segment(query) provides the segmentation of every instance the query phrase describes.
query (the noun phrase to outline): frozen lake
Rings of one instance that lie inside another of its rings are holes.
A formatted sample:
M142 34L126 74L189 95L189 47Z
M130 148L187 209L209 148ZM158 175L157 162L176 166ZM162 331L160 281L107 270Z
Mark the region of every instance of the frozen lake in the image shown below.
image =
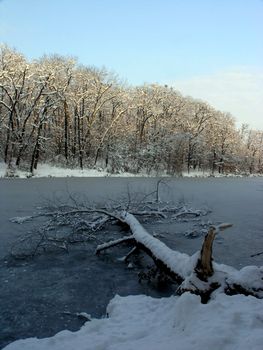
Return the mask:
M46 199L59 198L67 198L69 194L85 194L92 203L103 203L114 200L127 193L148 193L155 190L157 179L151 178L42 178L40 179L0 179L0 235L1 239L0 252L0 296L1 311L0 318L0 347L16 339L32 336L43 337L50 336L63 329L77 330L83 322L69 313L86 311L95 317L102 316L109 301L116 293L121 295L138 294L147 294L155 296L165 296L173 293L173 289L156 291L146 284L138 284L137 270L128 270L122 262L117 262L116 257L122 256L121 248L100 257L94 256L95 242L84 249L73 249L69 254L43 255L30 261L11 261L8 257L9 249L19 236L29 229L34 229L34 223L14 224L9 221L10 217L31 215L37 206L41 206ZM263 265L263 254L252 258L252 254L263 251L263 178L229 178L185 179L167 179L165 184L160 185L161 199L189 204L195 209L208 208L213 212L203 220L217 222L231 222L234 226L221 234L215 242L214 255L216 261L232 265L238 268L247 265ZM193 253L200 248L202 238L188 239L184 236L184 223L167 223L155 225L148 221L146 228L153 233L163 233L165 243L182 252Z
M221 261L221 253L229 254L232 258L224 256L224 262L233 264L238 267L248 264L262 264L262 256L250 258L251 255L263 249L263 178L224 178L192 179L185 178L181 179L167 179L167 185L160 185L161 200L171 200L189 203L195 208L206 207L212 210L211 216L213 220L221 222L231 222L234 227L221 234L224 249L217 252L216 259ZM41 205L45 199L55 197L66 198L69 194L85 194L90 202L103 203L118 198L129 190L130 192L147 193L155 189L157 179L153 178L67 178L63 179L55 178L43 178L39 179L0 179L0 229L1 241L0 256L5 255L11 244L27 227L23 225L14 225L7 220L12 217L31 215L37 205ZM188 242L185 247L177 247L181 250L188 249ZM176 227L170 228L165 229L176 231ZM196 251L195 244L192 248Z

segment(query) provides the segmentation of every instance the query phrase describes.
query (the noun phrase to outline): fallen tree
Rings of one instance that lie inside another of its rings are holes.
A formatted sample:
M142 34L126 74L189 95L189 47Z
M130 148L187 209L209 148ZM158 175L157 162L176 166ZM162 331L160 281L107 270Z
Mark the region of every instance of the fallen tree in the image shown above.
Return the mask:
M142 251L152 258L158 271L167 276L178 284L177 293L181 294L187 291L200 295L204 303L210 298L212 293L222 292L230 295L237 294L251 295L258 298L263 298L263 267L248 266L238 270L230 266L214 263L212 255L213 242L218 233L232 225L228 224L215 225L202 223L201 218L210 212L206 210L198 210L182 205L177 205L161 202L159 196L159 186L157 190L152 192L153 199L149 201L149 195L144 195L142 199L133 202L130 193L127 201L110 204L100 207L95 207L83 202L78 201L71 197L71 203L57 205L53 204L43 208L37 213L31 216L11 218L10 221L21 224L34 219L43 218L47 220L39 230L21 238L14 246L11 253L14 257L23 258L36 255L51 248L62 249L68 252L70 245L93 241L97 244L96 255L112 247L127 243L132 246L130 250L122 260L127 261L136 253ZM192 221L200 226L200 231L208 230L200 250L191 256L172 249L145 230L136 217L140 217L140 219L158 222ZM118 238L105 243L101 239L100 233L107 232L107 225L120 225L126 229L125 234L120 237L120 231Z
M263 298L263 267L250 266L237 270L227 265L219 264L213 262L212 253L213 241L218 232L232 226L231 224L222 224L216 227L211 227L204 240L201 250L191 256L171 249L162 242L147 232L134 215L124 211L120 215L120 220L128 225L132 234L122 239L109 242L98 246L95 253L99 255L101 251L125 242L134 243L134 248L129 252L128 256L141 249L152 258L158 268L174 280L180 284L177 291L180 295L187 291L200 295L203 302L207 302L214 291L221 292L231 295L238 294L251 295L258 298Z
M55 199L49 200L40 207L38 207L36 212L30 216L10 218L10 221L17 224L23 224L32 221L37 222L38 228L23 235L12 245L11 254L15 259L23 259L37 255L50 250L63 250L67 252L73 244L79 244L92 241L101 242L101 234L106 231L109 226L120 225L129 228L129 226L121 217L121 212L126 211L145 220L149 220L157 222L170 221L168 222L199 220L210 212L208 209L196 210L184 204L176 205L174 203L164 202L160 201L160 184L165 184L163 180L159 180L156 185L156 189L149 193L130 193L128 188L127 197L121 198L115 201L108 201L102 206L93 206L84 195L83 199L69 194L68 200ZM119 243L127 241L125 237ZM103 245L105 251L107 246Z

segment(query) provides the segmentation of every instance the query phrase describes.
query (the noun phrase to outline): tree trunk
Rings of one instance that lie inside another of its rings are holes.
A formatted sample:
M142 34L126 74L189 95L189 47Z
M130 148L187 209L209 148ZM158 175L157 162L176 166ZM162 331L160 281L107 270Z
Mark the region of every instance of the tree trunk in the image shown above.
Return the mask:
M78 159L80 168L83 169L83 143L82 138L83 132L82 134L81 119L79 113L77 116L77 122L78 140Z
M214 270L212 264L212 249L213 243L216 233L214 228L210 228L209 232L208 233L205 237L202 247L200 257L195 268L195 271L198 277L203 281L207 281L209 277L213 276Z
M65 100L64 102L64 155L67 162L68 162L68 139L69 135L68 128L69 115L68 110L68 106Z
M39 141L43 124L41 121L38 127L37 134L37 135L34 148L32 153L30 169L31 174L33 174L34 170L38 169L37 168L40 152L40 145Z
M10 113L8 125L7 131L7 135L5 148L4 157L4 161L6 164L10 162L12 160L7 158L9 158L9 149L11 141L10 141L12 137L12 133L14 132L13 117L14 112L14 108L13 107Z
M212 247L215 236L217 232L231 226L230 224L223 224L216 227L211 227L205 238L201 251L196 253L192 256L175 251L166 246L165 244L154 237L147 232L133 215L123 211L120 216L121 222L128 225L132 233L132 235L118 241L109 242L103 246L103 250L109 248L125 241L134 242L136 248L142 250L152 258L158 268L174 280L179 283L178 293L181 294L187 291L201 296L201 300L205 303L209 300L211 293L217 289L230 295L237 294L251 295L259 298L263 298L263 272L261 268L253 267L253 274L259 277L256 281L251 281L250 274L247 281L244 277L247 272L247 266L239 271L229 266L212 263ZM129 255L134 251L132 250Z

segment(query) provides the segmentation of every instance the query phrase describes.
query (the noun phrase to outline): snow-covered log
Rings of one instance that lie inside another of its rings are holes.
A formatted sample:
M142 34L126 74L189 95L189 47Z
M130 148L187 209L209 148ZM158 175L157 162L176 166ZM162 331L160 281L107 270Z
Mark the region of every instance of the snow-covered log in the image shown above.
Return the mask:
M189 255L175 251L171 249L158 239L149 234L135 217L135 216L131 214L126 212L122 212L121 217L122 221L126 223L130 228L133 237L138 247L139 248L147 253L154 261L157 266L175 280L179 282L183 281L188 274L192 271L196 263L198 257L197 255L190 257Z
M178 291L179 294L189 291L195 294L199 294L204 302L208 300L212 292L216 291L228 294L238 294L251 295L259 298L263 298L263 267L249 266L237 271L232 267L226 265L214 263L212 257L212 247L215 236L220 231L232 225L228 224L222 224L216 227L211 227L204 240L202 249L191 256L171 249L162 242L147 232L134 215L123 211L120 215L121 221L128 225L132 234L125 238L118 241L112 241L103 246L98 246L97 251L111 247L128 240L134 243L137 249L140 249L147 253L154 261L156 266L180 284Z

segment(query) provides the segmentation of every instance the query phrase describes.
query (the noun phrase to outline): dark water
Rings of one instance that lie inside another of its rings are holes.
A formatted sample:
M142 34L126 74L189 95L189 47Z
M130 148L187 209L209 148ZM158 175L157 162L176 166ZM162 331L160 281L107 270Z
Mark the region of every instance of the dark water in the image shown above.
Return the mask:
M15 240L29 229L34 230L34 223L17 225L9 221L9 217L31 215L37 205L42 205L43 200L54 197L64 199L71 193L85 194L91 202L105 203L130 193L136 196L154 190L157 179L87 178L70 178L66 179L0 179L0 239L0 348L16 339L34 336L41 337L50 336L63 329L77 330L84 322L73 314L84 311L97 318L105 315L106 305L115 294L125 295L142 293L158 297L171 295L175 286L159 289L145 283L139 285L137 276L139 269L128 269L124 263L116 259L128 252L126 247L112 249L99 257L94 255L95 242L82 246L71 248L68 254L63 252L43 255L27 261L16 261L8 257L8 252ZM263 179L256 178L225 179L180 179L168 180L166 184L160 185L160 195L162 200L172 200L191 204L195 208L206 207L212 210L210 216L202 219L216 222L230 222L235 225L219 237L215 243L214 260L238 267L250 264L262 265L263 254L251 259L250 255L263 250ZM148 220L146 227L150 232L161 233L166 244L180 251L192 254L200 247L202 238L186 239L183 232L188 229L186 223L173 223L167 222L155 224ZM112 238L119 233L112 230L104 232L103 240Z
M0 344L3 346L14 340L27 337L42 337L51 336L63 329L78 330L85 320L77 317L76 313L85 311L95 317L100 317L105 315L107 303L116 294L124 296L131 294L147 294L157 297L171 295L173 291L171 287L160 290L156 290L146 283L138 284L137 269L129 269L122 263L117 261L116 257L120 256L122 249L98 257L94 255L94 247L92 243L89 247L71 248L69 254L61 253L43 255L28 261L16 261L8 259L1 261L0 275L1 279L1 287Z

